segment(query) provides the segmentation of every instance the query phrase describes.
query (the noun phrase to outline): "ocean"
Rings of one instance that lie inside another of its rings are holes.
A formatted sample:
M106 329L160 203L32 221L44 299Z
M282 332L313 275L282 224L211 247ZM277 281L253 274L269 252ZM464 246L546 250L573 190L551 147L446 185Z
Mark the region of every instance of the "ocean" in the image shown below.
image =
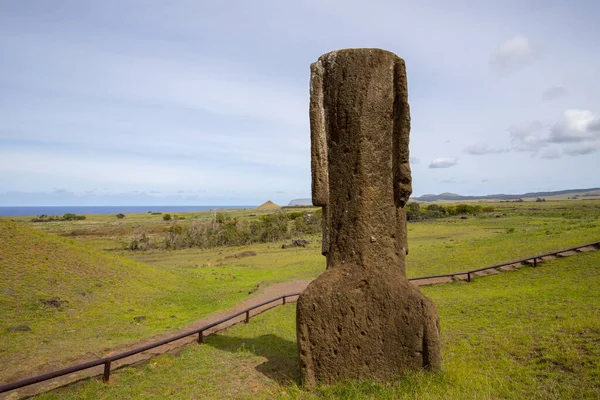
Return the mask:
M67 213L71 213L81 215L101 214L136 213L159 212L185 212L204 211L214 209L237 209L256 208L256 206L207 206L203 205L201 206L37 206L15 207L0 207L0 216L28 216L51 215L63 215Z

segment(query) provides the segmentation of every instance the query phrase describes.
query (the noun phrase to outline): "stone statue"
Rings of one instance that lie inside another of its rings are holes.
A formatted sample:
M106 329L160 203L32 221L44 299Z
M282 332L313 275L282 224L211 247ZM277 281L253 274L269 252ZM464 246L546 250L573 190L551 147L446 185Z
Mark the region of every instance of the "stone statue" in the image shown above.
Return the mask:
M393 53L378 49L345 49L324 54L311 66L310 107L313 204L323 208L323 253L327 259L327 271L310 284L300 297L297 306L297 337L303 383L308 388L319 382L326 384L349 378L388 381L399 377L408 370L422 369L437 370L441 364L441 346L439 320L434 304L406 279L405 258L407 252L406 215L403 208L412 192L409 152L410 120L405 62Z

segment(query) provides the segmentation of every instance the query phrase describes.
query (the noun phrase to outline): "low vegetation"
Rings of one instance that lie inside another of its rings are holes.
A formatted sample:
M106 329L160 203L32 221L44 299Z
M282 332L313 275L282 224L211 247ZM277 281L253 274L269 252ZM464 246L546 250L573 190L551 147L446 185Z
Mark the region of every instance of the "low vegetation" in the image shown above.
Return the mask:
M283 211L263 210L227 210L216 212L181 213L168 222L163 220L163 213L126 214L123 219L110 215L88 215L86 220L56 220L32 223L28 217L15 218L18 222L0 218L0 362L8 367L0 371L0 380L6 382L70 364L81 356L100 357L113 348L174 329L245 300L256 290L277 282L314 278L325 270L325 259L321 256L320 227L317 208L287 208ZM443 217L408 224L409 237L408 276L413 277L471 269L589 242L600 240L600 201L590 200L537 202L481 204L481 212ZM126 250L136 238L146 251ZM422 382L415 378L410 385L438 386L429 380ZM306 247L289 245L293 239L307 240ZM330 388L320 393L325 397L333 397L338 389ZM292 395L296 393L293 385L281 390ZM494 207L493 211L483 212L483 206ZM235 256L248 253L257 254L250 257ZM478 288L479 282L463 288ZM506 346L516 339L509 335ZM250 242L245 232L253 233ZM358 384L356 393L364 393ZM590 275L589 268L581 273Z
M163 355L140 367L128 368L113 374L109 385L95 379L37 397L43 399L126 399L135 397L150 398L208 398L397 399L415 398L422 399L596 399L600 389L600 303L600 251L548 262L537 268L525 268L518 271L477 279L471 283L457 282L422 289L436 303L442 322L444 361L442 372L438 374L411 373L391 384L368 382L346 382L331 386L318 387L314 392L305 392L299 384L298 360L295 339L295 305L280 307L253 318L248 325L238 325L218 335L209 337L205 345L190 345L177 355Z
M422 205L415 202L407 204L406 208L407 218L408 221L423 220L427 219L440 218L455 216L475 215L483 213L489 213L494 211L494 206L470 205L466 204L450 205L442 206L444 205L436 204Z
M186 248L206 248L249 245L255 243L269 243L307 235L316 234L321 231L321 210L309 212L280 212L264 215L257 219L250 219L227 216L223 213L216 213L213 219L209 221L196 220L189 224L182 224L174 223L164 228L164 236L152 236L143 231L130 239L127 249L132 250L167 249L176 250ZM163 214L163 220L171 221L171 214Z
M31 219L31 222L42 222L63 221L78 221L85 220L86 216L82 215L78 215L71 213L67 213L62 216L63 217L57 216L40 215Z

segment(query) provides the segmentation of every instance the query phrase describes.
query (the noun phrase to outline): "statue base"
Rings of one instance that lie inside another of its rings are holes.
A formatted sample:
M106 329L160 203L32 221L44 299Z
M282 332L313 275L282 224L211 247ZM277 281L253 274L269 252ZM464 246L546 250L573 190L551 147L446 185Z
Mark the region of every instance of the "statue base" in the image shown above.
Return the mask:
M394 268L369 269L368 276L363 268L352 266L343 266L329 269L310 284L300 297L297 304L297 337L300 355L301 376L305 387L312 388L318 383L327 384L348 379L370 379L380 381L391 381L400 377L407 371L420 369L439 370L441 363L441 344L439 318L434 304Z

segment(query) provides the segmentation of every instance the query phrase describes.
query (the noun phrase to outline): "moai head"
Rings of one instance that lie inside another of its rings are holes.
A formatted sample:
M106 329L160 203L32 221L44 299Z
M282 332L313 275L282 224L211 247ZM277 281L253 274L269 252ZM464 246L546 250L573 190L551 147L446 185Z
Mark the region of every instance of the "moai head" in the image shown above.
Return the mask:
M389 262L396 264L402 263L407 250L404 206L412 191L409 152L410 117L407 84L404 60L390 52L377 49L345 49L324 54L311 67L310 104L312 184L313 204L323 207L323 254L328 256L328 269L354 255L366 256L389 252L402 253L395 262L387 257Z

